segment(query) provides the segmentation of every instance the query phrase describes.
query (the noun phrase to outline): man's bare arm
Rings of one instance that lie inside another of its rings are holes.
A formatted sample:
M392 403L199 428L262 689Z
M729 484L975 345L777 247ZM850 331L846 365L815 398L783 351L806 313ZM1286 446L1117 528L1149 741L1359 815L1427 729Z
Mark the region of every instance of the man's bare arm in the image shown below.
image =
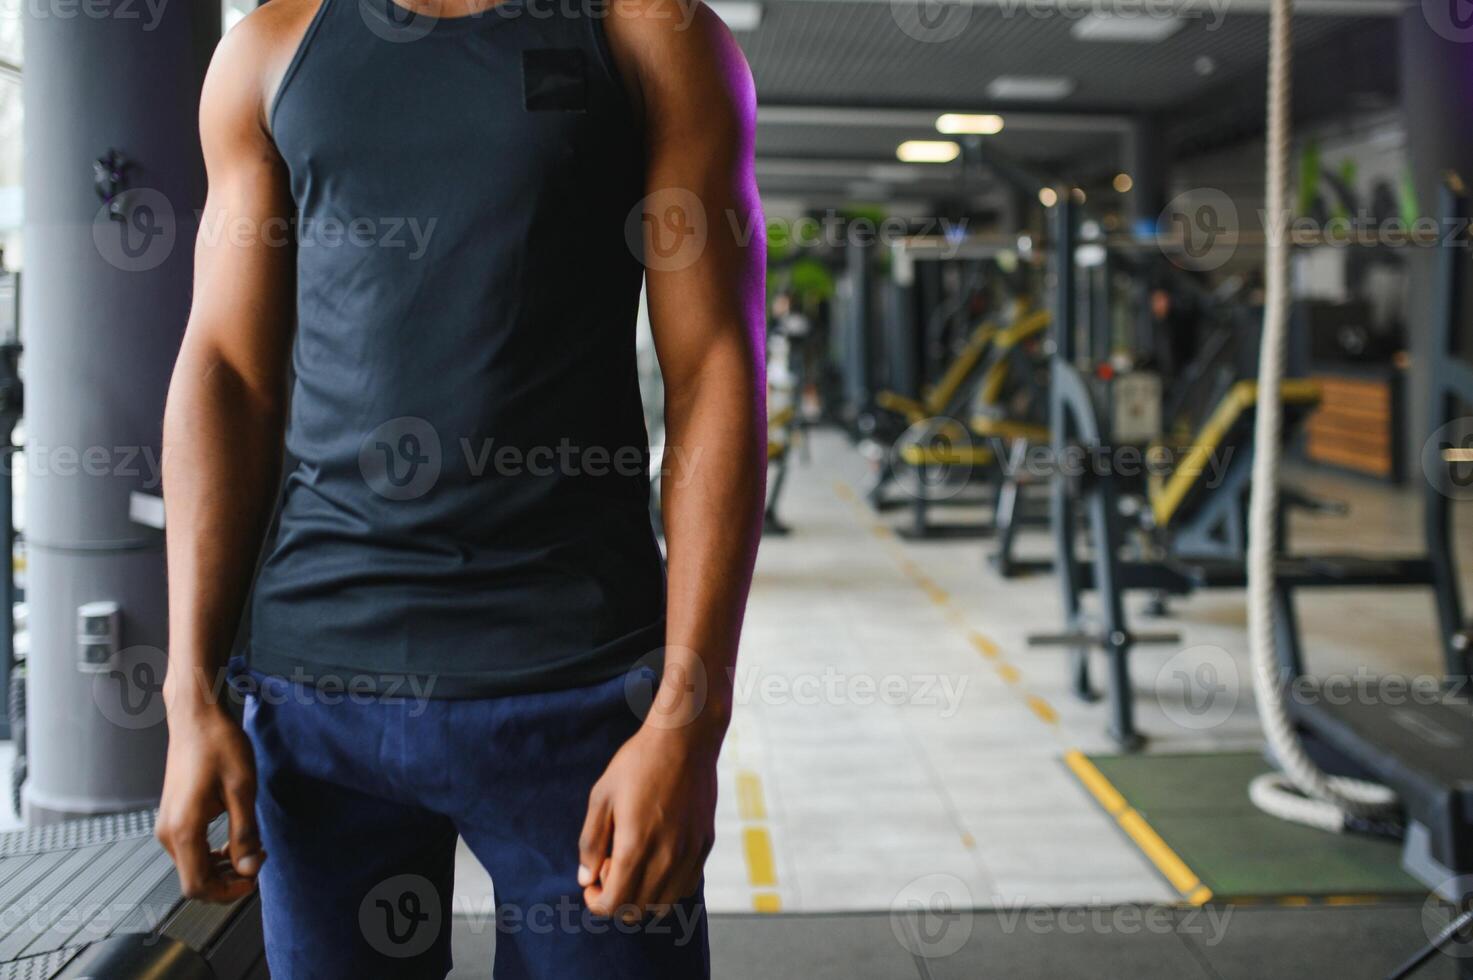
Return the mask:
M616 4L608 25L612 48L644 119L648 163L646 228L704 228L704 244L699 233L647 266L648 304L665 386L666 451L662 503L668 553L668 610L665 676L656 711L617 755L593 792L580 849L580 880L591 910L624 916L692 895L714 838L715 762L730 717L733 667L760 530L765 481L765 383L763 374L765 230L753 174L754 90L744 58L724 25L705 5L651 0L635 6Z
M292 205L283 165L263 126L264 91L306 3L290 0L247 19L220 44L205 83L201 111L201 136L210 187L197 246L193 306L170 388L164 422L164 495L167 518L170 651L165 693L170 731L168 762L156 834L175 860L186 896L227 902L251 890L262 860L254 816L254 767L249 743L218 698L223 671L240 619L279 480L293 305ZM224 811L229 813L230 839L226 854L211 854L206 838L208 822Z

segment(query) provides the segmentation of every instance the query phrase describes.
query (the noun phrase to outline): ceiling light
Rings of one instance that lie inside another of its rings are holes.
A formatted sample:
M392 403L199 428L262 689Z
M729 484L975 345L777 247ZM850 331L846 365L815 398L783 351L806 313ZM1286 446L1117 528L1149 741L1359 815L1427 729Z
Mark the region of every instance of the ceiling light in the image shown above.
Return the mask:
M909 140L900 144L897 149L897 157L900 161L908 163L946 163L954 160L960 155L960 146L953 141Z
M1075 252L1076 265L1085 268L1092 268L1104 265L1107 257L1107 252L1103 244L1094 243L1092 244L1082 244L1078 246Z
M1072 78L1061 76L998 76L987 86L987 95L995 100L1046 101L1063 99L1074 91L1075 83Z
M1085 204L1087 199L1085 191L1080 187L1071 188L1070 195L1073 201L1079 204Z
M1129 193L1133 187L1133 180L1129 174L1125 173L1119 173L1113 178L1112 185L1117 192L1122 194Z
M1175 16L1121 15L1094 12L1076 21L1070 32L1075 39L1085 41L1153 43L1162 41L1179 31L1184 24L1183 20Z
M1215 73L1218 68L1218 63L1212 56L1203 54L1197 57L1194 61L1193 66L1195 71L1199 76L1206 77Z
M712 0L706 5L715 12L731 31L737 32L757 30L762 20L763 12L762 4L751 0Z
M1052 187L1045 187L1040 190L1038 195L1040 203L1046 208L1053 207L1058 202L1058 194Z
M937 117L936 126L938 132L950 135L993 135L1001 132L1004 127L1004 121L1001 116L993 114L973 114L947 113Z

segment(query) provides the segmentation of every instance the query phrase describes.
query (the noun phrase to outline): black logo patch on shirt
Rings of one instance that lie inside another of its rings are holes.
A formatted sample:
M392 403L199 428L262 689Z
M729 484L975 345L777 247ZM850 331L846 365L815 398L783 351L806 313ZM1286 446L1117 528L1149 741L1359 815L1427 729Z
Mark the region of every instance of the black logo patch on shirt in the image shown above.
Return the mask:
M527 111L587 112L587 79L584 52L576 48L557 48L553 49L529 49L523 51L524 104Z

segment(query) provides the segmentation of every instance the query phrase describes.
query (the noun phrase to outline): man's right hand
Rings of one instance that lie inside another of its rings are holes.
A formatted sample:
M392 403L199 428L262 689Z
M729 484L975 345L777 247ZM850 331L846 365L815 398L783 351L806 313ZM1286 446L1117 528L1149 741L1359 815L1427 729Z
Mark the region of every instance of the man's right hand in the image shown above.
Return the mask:
M250 745L214 689L248 603L253 576L280 489L295 310L296 238L273 231L290 227L296 211L288 170L268 132L268 107L320 8L321 0L273 0L247 15L217 44L200 97L200 143L209 180L201 226L228 232L196 235L194 288L188 322L175 366L164 417L162 469L166 522L169 664L163 687L171 740L156 835L175 861L186 896L225 902L249 893L264 859L254 819L255 773ZM206 837L209 823L224 811L230 818L230 846L212 854Z
M259 840L254 807L256 788L252 747L238 724L221 706L209 706L171 714L168 756L162 799L154 833L176 864L184 897L228 904L254 890L256 877L266 857ZM212 852L207 839L209 824L222 813L228 813L229 839L227 846Z

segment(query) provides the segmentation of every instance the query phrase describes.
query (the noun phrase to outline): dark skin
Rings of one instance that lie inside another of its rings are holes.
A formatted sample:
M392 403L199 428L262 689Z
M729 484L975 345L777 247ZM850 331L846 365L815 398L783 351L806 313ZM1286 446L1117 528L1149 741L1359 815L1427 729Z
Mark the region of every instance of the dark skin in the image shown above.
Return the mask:
M765 479L763 226L752 169L755 98L746 62L724 26L708 9L667 0L619 0L605 23L612 52L645 135L649 220L658 227L671 204L697 200L708 225L707 243L686 261L647 271L648 303L664 381L669 465L661 486L669 561L666 671L651 714L616 754L591 792L583 834L568 856L591 912L632 920L694 893L714 838L717 756L731 714L731 677L760 528ZM168 763L156 834L174 859L187 897L228 902L249 892L265 859L254 818L255 775L250 743L218 698L218 683L246 597L278 487L294 304L295 254L280 234L294 209L283 164L267 129L266 112L319 0L275 0L247 17L219 46L205 85L200 131L210 183L204 221L258 229L255 235L200 236L194 305L169 394L165 423L164 490L169 528L170 668L164 685L170 730ZM492 6L484 0L401 0L405 6L438 17L465 16ZM211 853L205 828L219 813L229 814L229 844Z

